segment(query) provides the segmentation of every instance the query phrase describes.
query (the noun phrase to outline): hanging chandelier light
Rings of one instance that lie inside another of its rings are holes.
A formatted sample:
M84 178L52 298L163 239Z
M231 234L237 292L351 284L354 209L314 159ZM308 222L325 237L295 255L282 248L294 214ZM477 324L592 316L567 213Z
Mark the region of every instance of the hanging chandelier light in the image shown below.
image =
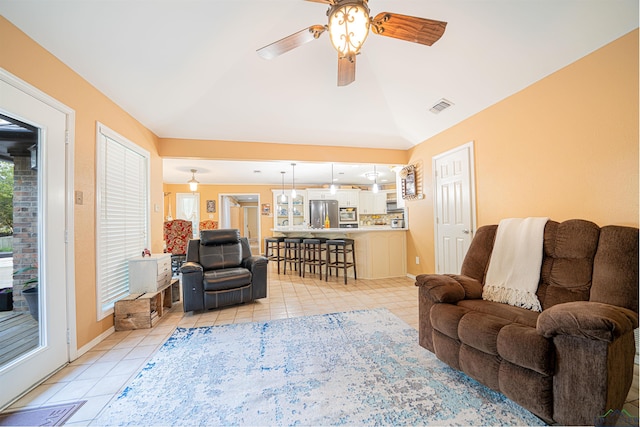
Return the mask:
M331 179L330 190L330 194L336 194L337 191L336 186L334 183L334 166L332 162L331 169Z
M189 187L191 192L193 192L197 191L198 186L199 182L195 179L195 173L198 171L195 169L191 169L190 171L192 172L192 176L191 180L188 181Z
M280 199L282 203L285 203L286 201L286 196L284 190L285 186L284 179L285 171L281 171L282 181L282 191Z
M292 199L296 198L297 194L295 188L295 169L296 163L291 163L292 169L292 186L291 197Z

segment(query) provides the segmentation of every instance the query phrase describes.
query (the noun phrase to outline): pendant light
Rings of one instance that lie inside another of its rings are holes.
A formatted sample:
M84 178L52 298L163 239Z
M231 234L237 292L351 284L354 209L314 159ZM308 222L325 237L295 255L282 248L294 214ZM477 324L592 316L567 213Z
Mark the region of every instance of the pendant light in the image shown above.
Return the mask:
M284 176L286 172L285 171L281 171L282 181L282 191L280 199L282 203L285 203L286 201L286 196L284 190Z
M297 194L295 188L295 169L296 163L291 163L292 169L292 188L291 195L292 201L293 203L293 199L296 198Z
M192 179L188 181L189 187L191 192L193 192L197 191L198 186L199 182L195 179L195 174L197 171L196 169L192 169L190 170L192 173Z
M331 179L330 190L330 194L336 194L337 189L334 183L334 166L332 163L331 168Z
M372 188L372 192L374 193L378 193L379 192L379 188L377 182L377 174L376 167L374 164L374 183Z

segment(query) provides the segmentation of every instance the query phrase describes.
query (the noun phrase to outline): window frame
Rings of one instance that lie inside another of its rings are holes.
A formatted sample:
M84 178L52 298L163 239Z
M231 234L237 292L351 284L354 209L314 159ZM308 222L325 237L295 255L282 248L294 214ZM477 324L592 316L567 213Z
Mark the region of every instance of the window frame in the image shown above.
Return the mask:
M129 153L141 156L143 165L146 170L141 173L142 177L140 181L144 181L146 194L142 195L143 236L140 240L142 246L138 251L125 254L125 258L132 258L140 254L144 248L150 248L150 214L151 210L150 191L150 152L99 122L96 124L96 209L95 213L96 223L95 235L96 251L96 297L97 319L99 321L113 314L115 301L129 294L128 273L126 275L125 284L121 291L122 294L106 302L103 297L105 271L100 261L106 256L102 243L103 229L108 227L103 221L102 214L104 202L103 188L107 173L106 156L105 151L110 140L126 149L125 155ZM122 266L128 271L128 261L122 261L127 264ZM120 174L125 175L123 170ZM123 164L123 168L127 165Z

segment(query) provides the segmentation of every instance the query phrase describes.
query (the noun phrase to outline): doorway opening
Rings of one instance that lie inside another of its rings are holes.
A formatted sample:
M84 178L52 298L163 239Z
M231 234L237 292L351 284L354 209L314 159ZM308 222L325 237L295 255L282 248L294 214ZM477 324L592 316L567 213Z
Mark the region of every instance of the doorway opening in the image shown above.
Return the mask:
M260 254L260 246L261 236L259 212L259 194L220 194L219 197L220 214L219 212L220 224L220 228L234 228L240 230L240 236L248 238L253 256L254 255Z

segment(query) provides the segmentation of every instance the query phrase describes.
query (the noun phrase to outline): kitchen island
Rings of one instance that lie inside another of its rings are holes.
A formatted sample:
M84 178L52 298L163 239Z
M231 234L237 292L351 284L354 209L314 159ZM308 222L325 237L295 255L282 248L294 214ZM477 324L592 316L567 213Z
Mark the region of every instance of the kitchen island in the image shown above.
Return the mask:
M355 247L358 279L378 279L382 278L406 276L406 228L392 228L388 226L364 226L359 228L338 228L314 229L295 227L279 227L271 229L274 236L297 237L303 238L322 237L330 239L349 238L354 239ZM354 273L350 269L350 277Z

